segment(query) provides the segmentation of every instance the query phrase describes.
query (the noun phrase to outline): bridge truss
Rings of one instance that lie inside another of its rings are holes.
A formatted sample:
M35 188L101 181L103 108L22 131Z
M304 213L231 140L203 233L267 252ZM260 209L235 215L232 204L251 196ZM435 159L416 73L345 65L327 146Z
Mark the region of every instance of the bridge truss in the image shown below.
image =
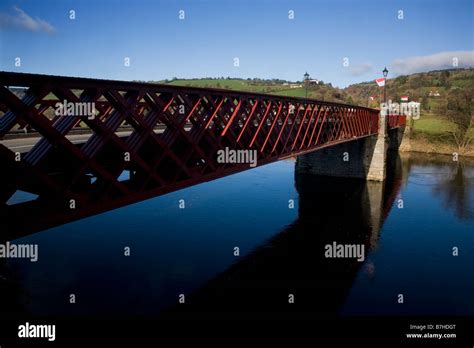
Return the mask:
M38 206L52 206L64 213L63 220L71 220L121 206L248 169L249 163L219 163L217 152L222 149L255 151L258 166L337 144L377 134L379 126L379 111L374 109L307 99L207 88L196 88L157 84L0 72L0 140L16 129L26 128L36 134L37 141L26 153L15 151L0 141L1 184L0 197L0 217L39 211ZM57 115L58 104L94 107L95 116ZM35 200L17 204L8 204L10 197L19 190L29 192L38 196ZM79 128L88 132L88 137L81 144L74 143L68 133ZM398 127L405 119L391 121L390 127ZM124 126L131 130L125 137L119 131Z

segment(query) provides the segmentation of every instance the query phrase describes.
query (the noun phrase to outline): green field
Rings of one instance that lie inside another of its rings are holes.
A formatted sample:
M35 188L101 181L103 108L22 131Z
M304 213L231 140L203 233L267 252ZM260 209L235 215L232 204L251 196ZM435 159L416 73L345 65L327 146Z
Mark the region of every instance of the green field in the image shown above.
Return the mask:
M421 138L436 146L439 145L446 145L455 146L455 142L451 131L455 130L455 124L435 114L431 113L422 112L420 119L414 121L414 126L412 136L416 139ZM471 127L468 132L467 136L473 138L474 138L474 127Z
M414 127L416 131L433 135L438 134L442 134L447 132L453 130L454 124L432 113L422 112L419 119L414 121Z
M248 80L232 79L191 79L189 80L175 80L168 83L168 84L175 85L193 87L216 88L226 89L258 93L265 93L285 96L304 97L305 95L305 88L289 88L288 86L284 86L280 84L260 83L256 83Z

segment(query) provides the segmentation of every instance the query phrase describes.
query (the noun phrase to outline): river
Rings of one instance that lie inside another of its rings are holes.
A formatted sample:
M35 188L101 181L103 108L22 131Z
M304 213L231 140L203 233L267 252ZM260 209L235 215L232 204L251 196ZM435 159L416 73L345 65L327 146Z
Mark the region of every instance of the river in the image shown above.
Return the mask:
M18 239L13 243L38 245L38 262L25 259L2 260L0 272L2 315L6 317L24 314L74 316L154 316L186 311L196 312L243 313L253 312L274 313L302 312L314 315L352 316L369 315L474 315L474 277L472 271L474 260L474 164L465 161L455 162L449 157L406 154L391 161L387 181L382 184L295 174L295 161L281 161L43 231ZM361 244L365 247L364 260L325 258L324 247L332 242ZM179 303L179 298L185 298L186 307Z

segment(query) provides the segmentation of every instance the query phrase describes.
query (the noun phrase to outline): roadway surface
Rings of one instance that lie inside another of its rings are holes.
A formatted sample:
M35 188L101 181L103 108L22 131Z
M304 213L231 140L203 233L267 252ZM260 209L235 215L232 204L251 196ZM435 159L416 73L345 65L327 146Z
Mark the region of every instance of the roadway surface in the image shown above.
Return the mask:
M23 153L30 151L42 137L38 136L39 137L22 137L11 139L0 140L0 143L8 148L13 151ZM80 144L84 143L89 139L92 134L91 133L87 134L83 134L67 135L66 137L71 143L76 144ZM129 131L124 131L115 133L120 137L124 137L128 136L133 132Z
M31 136L31 134L28 136L18 134L13 138L11 138L0 140L0 144L5 146L12 151L16 152L25 153L31 150L42 137L40 135L36 136ZM74 134L66 135L66 137L71 143L76 144L82 144L86 142L90 137L93 133L86 133L82 134ZM132 130L126 131L119 131L114 134L122 138L127 137L132 133ZM159 126L154 129L155 134L160 134L165 131L166 127L161 127ZM184 129L188 131L192 128L188 124Z

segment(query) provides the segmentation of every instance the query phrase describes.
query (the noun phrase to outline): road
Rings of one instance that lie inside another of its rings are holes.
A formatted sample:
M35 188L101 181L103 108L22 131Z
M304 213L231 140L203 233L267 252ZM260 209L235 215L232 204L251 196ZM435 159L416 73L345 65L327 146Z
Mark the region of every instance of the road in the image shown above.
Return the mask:
M38 141L42 138L41 136L35 137L21 137L21 136L17 138L0 140L0 144L2 144L11 150L15 152L25 153L31 150ZM85 143L91 136L90 132L85 134L75 134L67 135L66 138L74 144L78 144ZM129 136L133 131L119 131L114 134L120 137L125 137ZM161 126L159 126L154 129L155 134L162 134L166 128ZM187 124L184 128L185 131L189 131L191 129L191 125Z
M31 150L34 146L42 137L26 137L22 138L18 138L12 139L0 140L0 144L2 144L11 150L15 152L25 153ZM91 134L77 134L73 135L67 135L66 138L74 144L79 144L84 143L90 138ZM124 131L115 133L120 137L124 137L128 136L133 132L129 131Z

